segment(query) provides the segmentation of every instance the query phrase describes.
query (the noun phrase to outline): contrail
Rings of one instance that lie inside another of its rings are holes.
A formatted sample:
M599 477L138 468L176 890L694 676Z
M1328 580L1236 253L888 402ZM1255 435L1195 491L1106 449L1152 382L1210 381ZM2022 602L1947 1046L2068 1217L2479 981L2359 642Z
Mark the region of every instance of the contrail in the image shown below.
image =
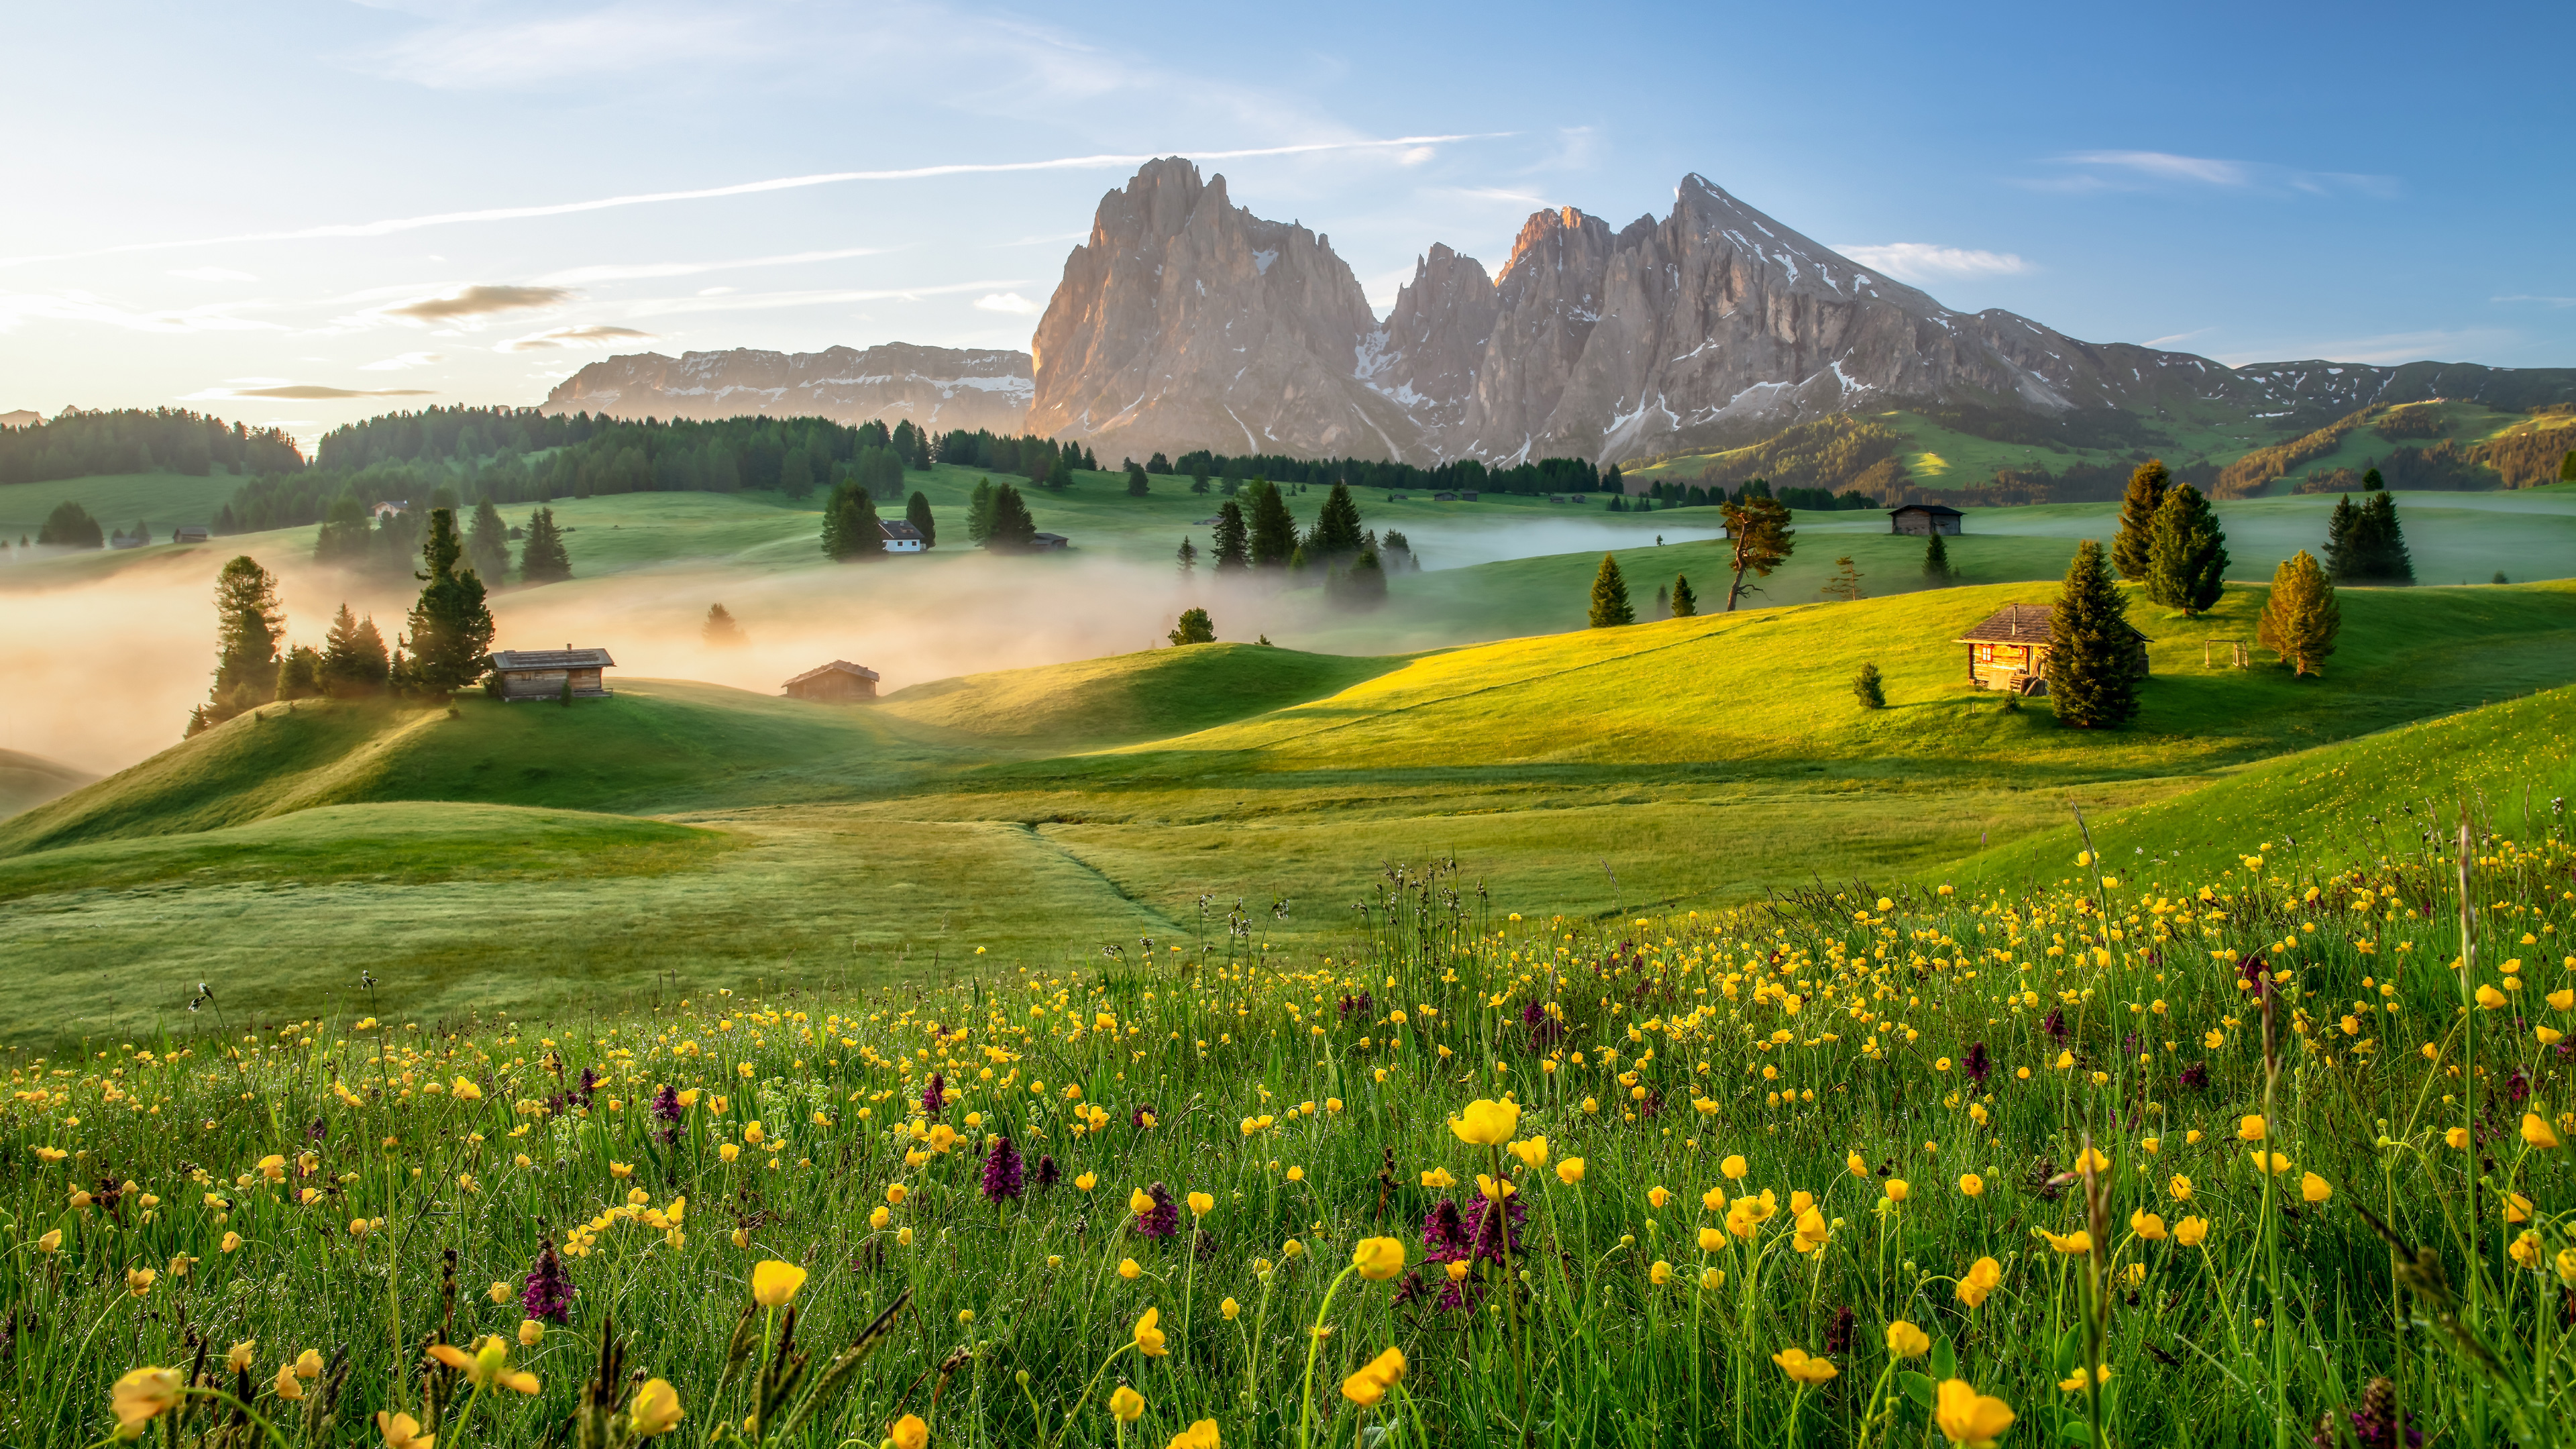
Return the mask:
M922 179L954 175L1113 168L1140 165L1154 156L1104 154L1021 162L944 164L901 169L844 171L771 179L710 188L627 195L573 202L440 213L421 216L179 240L132 243L80 252L0 258L0 267L104 255L239 243L379 236L444 225L557 216L631 206L728 197L851 182ZM1481 133L1316 143L1192 153L1197 159L1222 160L1342 150L1416 146L1495 138L1513 133Z

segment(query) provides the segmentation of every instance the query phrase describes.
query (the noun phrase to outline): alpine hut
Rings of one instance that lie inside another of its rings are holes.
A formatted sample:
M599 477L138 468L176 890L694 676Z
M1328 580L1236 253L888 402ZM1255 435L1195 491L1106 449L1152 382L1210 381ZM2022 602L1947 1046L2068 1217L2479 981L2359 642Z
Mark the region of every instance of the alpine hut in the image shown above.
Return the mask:
M1914 503L1889 510L1892 534L1959 536L1962 531L1961 521L1964 515L1958 510L1943 505Z
M496 681L498 697L507 702L562 699L567 685L575 698L605 698L614 693L603 684L603 669L616 666L607 649L577 649L567 645L564 649L496 651L487 660Z
M836 660L791 678L782 687L786 697L824 703L855 703L876 699L879 676L877 671L842 660Z
M1967 645L1969 680L1974 687L2034 695L2046 693L2046 666L2054 609L2048 605L2010 604L1995 612L1956 641ZM2141 678L2148 672L2148 656L2143 646L2151 641L2132 627L2124 626L2139 646L2136 660Z

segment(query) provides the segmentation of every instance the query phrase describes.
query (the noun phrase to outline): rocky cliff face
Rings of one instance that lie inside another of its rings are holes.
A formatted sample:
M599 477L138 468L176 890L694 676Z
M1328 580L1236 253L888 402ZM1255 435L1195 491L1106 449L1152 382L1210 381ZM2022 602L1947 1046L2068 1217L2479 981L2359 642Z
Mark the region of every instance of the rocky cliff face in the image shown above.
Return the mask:
M588 412L628 418L714 419L745 415L820 416L846 423L906 419L934 431L986 429L1011 435L1024 431L1033 385L1030 356L1019 352L946 349L895 343L859 350L841 346L806 355L749 349L687 353L677 359L651 353L619 356L590 364L555 387L541 407L546 413Z
M1074 252L1037 334L1033 428L1135 456L1191 449L1391 457L1424 463L1469 456L1504 463L1560 454L1601 460L1743 441L1789 423L1849 410L1944 402L2057 414L2095 406L2151 409L2204 398L2255 410L2381 400L2429 384L2403 370L2284 363L2236 370L2198 356L2078 340L2006 311L1962 314L1767 217L1696 174L1682 178L1671 214L1618 228L1572 208L1532 215L1499 275L1439 244L1426 253L1384 324L1373 323L1353 276L1323 238L1230 205L1222 176L1203 183L1190 162L1166 157L1103 199L1089 243ZM2466 396L2497 370L2451 366L2438 381Z

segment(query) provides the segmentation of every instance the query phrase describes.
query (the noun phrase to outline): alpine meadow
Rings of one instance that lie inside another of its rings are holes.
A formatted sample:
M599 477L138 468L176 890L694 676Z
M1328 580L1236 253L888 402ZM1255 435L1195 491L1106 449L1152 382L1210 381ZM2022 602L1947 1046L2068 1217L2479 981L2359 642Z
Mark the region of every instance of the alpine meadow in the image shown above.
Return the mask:
M1699 1449L2576 1449L2576 313L2564 295L2571 105L2407 13L2239 16L2222 45L2176 7L2027 19L1866 7L1828 69L1794 12L1636 0L1584 15L1334 6L1307 22L1132 7L535 5L29 14L5 115L32 137L0 240L0 1444L38 1449ZM2129 107L1925 104L1924 73L2046 76ZM2457 30L2561 54L2569 15L2505 3ZM2353 76L2404 77L2404 126L2353 126Z

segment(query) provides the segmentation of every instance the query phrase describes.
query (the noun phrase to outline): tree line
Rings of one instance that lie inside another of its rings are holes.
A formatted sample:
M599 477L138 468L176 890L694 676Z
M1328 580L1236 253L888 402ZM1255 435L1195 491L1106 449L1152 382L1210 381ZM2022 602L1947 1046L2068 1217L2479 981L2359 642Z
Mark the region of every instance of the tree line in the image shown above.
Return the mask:
M275 575L246 554L223 564L216 581L216 667L207 702L192 709L185 733L189 738L271 702L323 697L358 698L388 694L440 701L489 677L488 658L496 627L488 606L486 584L467 558L468 544L450 509L431 512L421 555L421 591L406 617L404 633L389 647L372 617L356 617L344 602L329 622L320 647L290 642Z
M209 476L219 468L231 474L286 473L303 469L306 460L283 429L251 429L245 424L175 408L84 411L69 407L54 418L19 427L0 427L0 484L51 481L88 476L170 471L187 476Z

